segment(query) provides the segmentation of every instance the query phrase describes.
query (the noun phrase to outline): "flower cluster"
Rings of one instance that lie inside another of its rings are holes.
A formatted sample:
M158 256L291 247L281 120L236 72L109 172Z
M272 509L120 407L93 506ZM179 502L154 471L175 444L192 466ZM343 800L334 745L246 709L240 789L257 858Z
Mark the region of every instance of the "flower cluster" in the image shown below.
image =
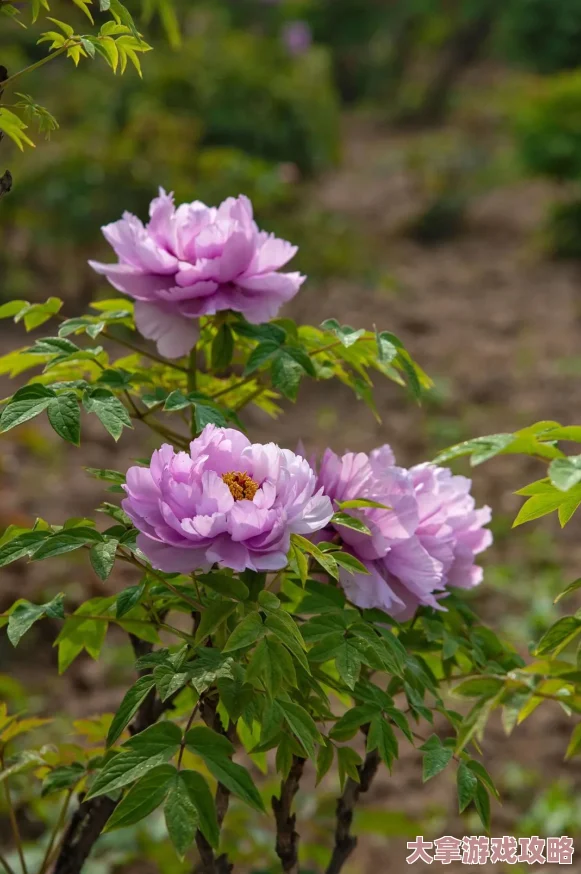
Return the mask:
M390 446L384 446L368 455L348 453L341 457L329 450L324 454L318 475L318 485L335 503L364 498L381 504L390 509L366 508L348 512L359 517L371 531L371 535L357 532L342 525L333 526L348 550L365 565L369 574L341 572L341 583L351 601L360 607L381 609L398 619L404 620L412 616L420 604L442 609L440 602L447 587L472 588L481 582L483 571L475 562L475 556L489 546L492 540L491 532L484 527L491 519L489 507L477 509L470 493L471 481L465 477L452 475L449 470L430 463L421 464L406 470L396 466Z
M388 445L369 454L347 453L341 457L327 449L318 472L303 457L273 444L252 444L239 431L208 425L199 437L191 442L189 454L165 445L153 454L149 467L132 467L127 474L123 507L140 532L137 545L155 568L168 572L189 573L198 569L207 570L215 563L233 570L275 571L285 567L292 532L320 540L339 533L345 549L365 564L368 574L341 572L341 583L351 601L361 607L377 607L400 619L410 618L420 604L438 608L447 587L471 588L481 581L482 569L474 563L475 555L491 544L491 533L483 527L490 519L489 508L475 509L469 480L428 462L406 470L396 466ZM365 522L370 535L333 522L333 504L364 498L384 506L348 510Z
M127 211L120 220L103 227L103 233L118 257L117 264L89 263L99 273L104 275L115 288L135 299L135 321L137 329L146 337L156 341L160 353L172 359L187 354L197 341L197 318L226 310L241 312L249 322L258 323L274 318L283 304L294 297L304 280L300 273L280 273L280 269L295 255L298 248L259 229L253 219L252 205L247 197L229 198L216 208L197 201L175 207L172 195L162 189L150 206L150 220L146 225Z
M138 546L154 567L166 572L189 573L198 569L208 570L214 563L235 570L275 571L286 567L291 532L308 536L328 524L333 514L330 500L316 484L316 475L305 459L274 444L253 444L240 432L209 424L190 445L190 452L176 452L167 444L154 452L149 467L131 467L127 473L125 490L127 494L122 506L139 531Z

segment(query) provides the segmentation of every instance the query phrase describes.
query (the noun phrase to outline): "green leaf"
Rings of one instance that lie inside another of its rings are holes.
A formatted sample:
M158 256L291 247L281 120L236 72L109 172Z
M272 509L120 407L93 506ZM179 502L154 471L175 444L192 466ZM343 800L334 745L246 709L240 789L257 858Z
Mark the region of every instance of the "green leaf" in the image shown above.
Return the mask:
M559 594L555 599L555 604L563 598L565 598L573 592L575 592L579 589L581 589L581 577L578 578L568 585L566 589Z
M376 714L371 721L367 741L367 751L371 751L377 749L382 760L390 769L394 759L398 757L398 743L394 732L390 724L380 714Z
M491 824L490 807L490 800L487 792L483 785L480 782L477 787L474 800L475 806L481 821L486 831L489 833Z
M73 789L80 780L85 775L85 768L80 763L74 763L71 765L61 766L57 767L50 771L44 779L42 786L41 797L45 797L55 792L60 792L64 790Z
M228 739L202 726L196 726L190 730L186 736L186 742L189 749L202 758L213 776L229 790L238 797L260 812L264 812L264 806L261 798L247 770L243 767L231 761L229 757L233 754L234 750Z
M363 563L349 553L337 551L338 552L333 552L332 556L336 563L347 570L348 572L353 574L357 573L369 576L370 572L368 569Z
M214 799L207 783L203 776L192 770L180 771L179 778L185 789L198 814L200 830L213 849L218 846L220 837L220 828L217 821Z
M162 764L149 771L135 783L117 806L106 824L104 832L135 824L151 813L162 804L177 773L174 766L167 764Z
M195 639L196 643L200 643L217 630L236 609L237 605L231 601L217 601L205 609L201 615L200 623L196 632Z
M256 371L264 364L277 354L280 348L279 343L269 340L260 343L255 347L248 358L244 372L244 376L250 375Z
M201 403L196 401L194 414L197 432L201 432L207 424L214 424L220 427L226 426L226 420L223 414L217 407Z
M564 649L581 631L581 620L569 615L560 619L550 627L542 637L534 651L535 655L540 656L549 654L556 655Z
M459 806L459 811L461 814L475 797L479 784L477 777L467 766L464 762L460 762L457 772L457 786Z
M336 503L341 510L354 509L377 508L387 510L393 509L387 505L368 499L354 499Z
M91 548L89 554L90 562L98 577L103 581L107 580L113 568L115 561L117 548L119 544L118 540L114 538L106 537L102 542L94 544Z
M47 410L47 414L50 424L58 435L68 442L78 446L80 442L80 415L79 402L75 393L66 393L52 399L49 403Z
M310 674L310 669L308 660L305 651L306 645L293 619L289 615L282 611L278 611L277 613L269 615L266 620L265 625L287 648L293 656L300 664L306 672Z
M292 357L280 351L274 360L271 371L272 386L279 391L287 398L292 401L296 400L301 379L304 375L304 368Z
M308 540L300 535L296 534L291 534L291 542L300 549L312 556L319 565L331 576L338 581L339 575L337 564L334 558L330 555L325 553L320 549Z
M369 723L374 716L381 712L377 706L373 704L358 705L347 711L335 724L329 733L330 738L341 742L349 740L355 736L362 725Z
M423 782L427 782L443 770L444 770L452 759L454 754L454 749L443 745L439 737L434 734L419 748L424 754L423 761Z
M46 558L58 556L81 548L87 544L99 542L102 540L102 535L93 528L85 527L79 527L77 528L68 528L54 534L44 541L34 552L32 558L33 561L38 561Z
M367 525L359 519L346 513L335 513L331 520L331 524L349 528L366 535L371 535L371 531Z
M54 397L45 395L44 397L35 397L22 400L13 401L5 406L0 417L0 432L5 432L35 417L45 410L49 405Z
M332 332L340 341L343 346L347 348L357 342L357 340L365 334L365 330L363 329L356 330L349 326L342 326L334 319L326 319L321 325L322 329Z
M42 605L35 605L27 601L19 601L9 616L8 623L7 636L14 647L16 647L24 635L34 624L38 620L47 616L51 618L59 618L64 619L64 610L63 605L65 594L59 594L51 601Z
M285 329L278 324L268 323L256 325L241 320L232 324L232 328L238 335L255 340L268 340L278 347L285 342L287 333Z
M265 611L274 612L280 608L281 602L279 598L272 592L265 590L261 590L258 594L258 603Z
M164 809L165 822L171 840L178 854L182 858L194 841L199 820L199 815L182 774L176 774L168 793Z
M276 640L270 637L262 639L253 653L248 668L246 678L247 682L266 689L272 699L288 686L297 687L296 673L292 659L287 650Z
M357 648L350 643L349 641L345 640L335 655L335 662L339 675L350 689L354 689L356 683L359 677L361 665L361 656Z
M221 594L239 601L244 601L248 599L249 595L249 589L242 581L237 578L224 573L216 572L218 573L196 574L196 580L205 586Z
M139 585L126 588L117 596L116 611L116 618L122 618L139 603L145 591L145 581Z
M227 737L205 726L199 725L191 728L186 736L186 742L191 749L203 758L209 757L218 758L230 758L234 753L234 747Z
M571 758L578 752L581 747L581 722L574 727L566 752L565 757L566 761Z
M277 705L283 713L286 722L288 726L305 750L310 758L315 759L316 755L316 751L315 744L322 742L322 737L314 721L308 712L302 706L290 701L278 700Z
M149 674L138 679L136 683L127 691L111 724L107 738L107 746L110 746L116 742L140 706L152 689L154 685L154 680L153 676Z
M504 683L503 679L499 678L475 678L466 680L462 682L453 688L453 694L461 697L488 698L492 697L503 687Z
M108 626L108 621L106 617L97 619L93 617L102 610L106 611L114 600L114 597L91 599L80 606L72 617L67 619L55 643L58 647L59 672L61 673L70 665L84 648L94 660L98 658L104 642Z
M557 510L564 504L569 501L577 499L581 500L581 485L577 485L570 491L565 493L553 487L552 491L534 495L525 502L518 513L513 525L515 527L546 515Z
M153 674L155 685L160 697L161 701L164 702L173 694L184 686L188 680L188 673L183 671L178 671L172 666L168 664L162 664L154 667Z
M556 488L562 491L567 491L581 481L581 456L572 456L565 458L556 458L552 460L549 466L548 471L551 482Z
M42 531L30 531L19 535L9 540L0 547L0 567L7 565L21 558L32 555L37 548L50 536L50 532Z
M466 763L468 768L473 772L481 783L493 794L499 799L500 797L499 793L491 777L482 764L475 760L471 760Z
M89 413L95 413L105 428L117 442L120 437L124 427L132 428L131 420L127 411L119 399L114 396L111 392L104 388L92 388L86 392L82 399L85 410Z
M224 322L219 328L212 342L211 351L211 367L214 372L219 373L227 368L231 364L234 347L234 341L232 331L229 325Z
M362 763L361 757L356 751L349 747L344 746L337 748L337 755L341 790L345 784L346 778L350 777L355 783L360 784L360 777L358 768Z
M316 770L317 779L316 783L317 787L321 781L328 772L332 766L334 755L334 745L325 739L321 745L320 745L317 757Z
M222 651L225 653L234 651L252 645L263 635L265 630L260 613L256 612L252 612L245 617L237 626L228 639Z
M121 750L110 759L98 774L87 795L87 799L113 793L138 779L154 768L169 761L179 750L182 737L182 733L178 726L166 721L155 724L122 744Z

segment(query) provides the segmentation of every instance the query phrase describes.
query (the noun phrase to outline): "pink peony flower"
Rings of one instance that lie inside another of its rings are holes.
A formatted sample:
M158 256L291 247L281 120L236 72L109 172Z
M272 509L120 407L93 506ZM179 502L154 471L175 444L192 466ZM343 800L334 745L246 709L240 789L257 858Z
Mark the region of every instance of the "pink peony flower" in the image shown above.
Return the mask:
M361 518L371 531L371 536L355 532L343 526L334 526L349 551L367 567L368 574L351 574L341 570L340 581L349 599L358 606L366 608L378 607L401 621L410 618L420 604L443 610L439 600L446 595L446 587L471 588L481 582L483 571L474 562L475 556L492 543L492 534L482 527L491 519L489 507L476 510L470 493L471 481L430 463L419 465L408 471L395 466L393 454L387 445L368 455L348 453L340 457L327 450L321 463L317 484L335 501L365 498L390 506L390 511L367 508L348 512Z
M190 452L176 452L167 444L154 452L149 467L131 467L127 473L123 508L139 531L137 545L155 568L167 572L189 573L198 569L207 570L215 563L233 570L274 571L286 566L291 533L310 535L327 525L333 514L331 502L316 485L316 476L305 459L274 444L253 444L240 432L209 424L190 445Z
M297 247L259 229L253 219L252 205L247 197L228 198L217 209L196 201L175 207L172 195L161 190L150 206L150 221L145 225L134 215L126 212L121 220L102 227L103 233L118 257L116 265L89 261L93 269L104 275L115 288L135 299L135 324L143 336L156 341L160 354L173 358L187 354L197 341L197 318L226 310L236 310L254 324L274 319L283 304L295 296L305 278L298 273L282 273L278 271L296 254Z

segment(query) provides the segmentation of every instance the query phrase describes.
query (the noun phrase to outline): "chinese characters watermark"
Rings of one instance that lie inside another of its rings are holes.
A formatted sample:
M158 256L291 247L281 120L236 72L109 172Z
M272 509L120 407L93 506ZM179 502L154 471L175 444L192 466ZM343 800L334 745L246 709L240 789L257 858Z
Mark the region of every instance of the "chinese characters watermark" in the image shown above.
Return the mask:
M574 850L574 840L567 836L541 838L537 836L518 838L506 835L501 837L465 836L461 839L448 835L429 841L424 840L423 836L417 836L414 841L407 842L407 848L411 851L406 860L409 865L419 862L430 864L437 862L446 865L456 861L466 865L481 865L487 862L514 865L518 863L537 864L551 863L555 864L572 865Z

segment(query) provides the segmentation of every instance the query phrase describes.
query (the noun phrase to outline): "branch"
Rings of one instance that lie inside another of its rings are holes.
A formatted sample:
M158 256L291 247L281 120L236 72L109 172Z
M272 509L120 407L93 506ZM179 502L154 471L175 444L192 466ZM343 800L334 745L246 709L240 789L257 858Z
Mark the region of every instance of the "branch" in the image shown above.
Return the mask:
M84 864L118 803L104 795L87 801L82 800L72 818L63 839L59 855L56 861L52 874L80 874ZM156 722L164 711L172 706L173 698L169 698L166 702L161 702L152 690L143 702L129 728L131 734L137 734ZM153 649L152 645L130 635L136 657L141 657Z
M0 176L0 198L11 191L13 179L9 170L5 170L2 176ZM0 64L0 100L2 97L4 89L4 84L8 78L8 72L6 67ZM2 131L0 131L0 141L2 140L4 135Z
M273 797L271 802L276 821L277 836L276 843L276 851L282 865L283 872L290 874L299 874L298 849L300 835L295 831L296 815L291 813L294 798L298 790L300 781L304 770L305 759L293 755L292 766L286 779L281 782L280 798Z
M332 856L325 874L339 874L357 845L357 838L350 833L353 818L354 808L361 794L368 791L380 764L380 757L378 752L375 750L368 753L363 763L358 769L360 780L359 784L349 778L346 784L342 795L338 800L336 809L337 823L335 833L335 843Z
M233 868L226 854L216 857L211 846L199 829L196 835L196 843L200 857L201 863L196 870L200 874L230 874ZM203 719L207 726L215 731L228 737L228 733L224 729L217 713L217 702L203 698L200 705L200 711ZM221 827L229 806L230 792L223 784L218 783L215 798L216 814L219 827Z

